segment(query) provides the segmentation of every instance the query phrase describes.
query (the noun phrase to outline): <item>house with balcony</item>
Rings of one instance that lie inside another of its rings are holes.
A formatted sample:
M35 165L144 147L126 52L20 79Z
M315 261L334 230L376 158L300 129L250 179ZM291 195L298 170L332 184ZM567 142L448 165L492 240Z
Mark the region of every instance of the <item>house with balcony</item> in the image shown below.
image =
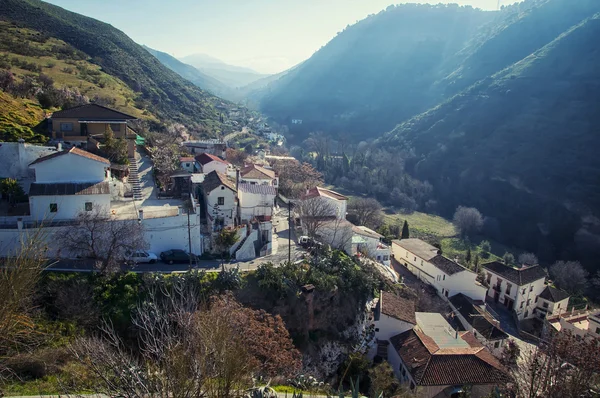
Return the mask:
M461 293L474 300L484 301L486 292L485 287L475 280L477 275L472 271L464 267L457 262L444 256L439 253L439 249L419 239L412 238L392 241L392 253L396 261L405 267L422 281L435 287L439 295L445 298Z
M279 179L275 171L266 167L254 164L250 164L241 169L239 175L240 182L255 185L253 184L262 185L269 185L278 188Z
M109 180L110 176L110 161L106 159L76 147L72 148L41 157L30 164L30 168L34 171L35 179L29 189L30 216L36 221L50 220L73 220L82 212L100 209L109 215L111 197Z
M458 396L469 389L471 396L478 397L489 396L496 386L501 386L509 381L508 373L492 354L471 332L454 330L441 314L416 312L415 315L416 323L415 327L390 337L389 341L387 357L396 377L417 396L426 398Z
M519 321L534 317L540 302L539 297L546 288L546 272L538 265L526 267L515 268L497 261L481 265L486 275L486 281L489 288L487 291L486 299L498 305L502 305L509 311L513 311Z
M548 316L545 320L543 334L548 337L559 332L569 331L579 339L584 338L600 338L600 310L596 309L588 309L586 305L586 308L581 310L572 309L568 311L564 311L557 315Z
M353 226L352 229L353 234L352 241L353 246L352 250L352 254L363 253L369 257L389 267L391 263L390 261L391 251L390 247L382 242L383 237L384 236L369 228L364 226Z
M136 133L126 124L130 121L136 120L136 118L130 115L96 104L85 104L53 113L48 122L50 133L52 139L67 142L80 147L87 147L88 143L97 143L102 137L106 131L110 128L116 138L123 138L127 140L128 144L128 154L130 157L134 156Z
M246 183L238 183L237 188L238 202L239 200L238 208L239 218L241 223L247 223L252 220L255 219L263 221L270 221L273 214L273 207L277 193L275 187L270 185L258 185Z
M211 232L218 231L225 227L232 227L236 225L236 219L238 212L237 190L235 181L226 175L216 171L212 171L206 175L202 184L203 198L205 206L207 223Z

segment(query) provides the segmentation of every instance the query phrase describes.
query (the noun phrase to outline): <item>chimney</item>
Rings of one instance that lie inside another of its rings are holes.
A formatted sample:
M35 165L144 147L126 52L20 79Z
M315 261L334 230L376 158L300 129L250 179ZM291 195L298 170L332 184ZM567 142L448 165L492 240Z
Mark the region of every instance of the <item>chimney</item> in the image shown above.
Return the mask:
M240 176L240 172L239 168L236 167L236 190L239 190Z
M138 212L138 221L140 221L144 219L143 213L143 209L140 209Z

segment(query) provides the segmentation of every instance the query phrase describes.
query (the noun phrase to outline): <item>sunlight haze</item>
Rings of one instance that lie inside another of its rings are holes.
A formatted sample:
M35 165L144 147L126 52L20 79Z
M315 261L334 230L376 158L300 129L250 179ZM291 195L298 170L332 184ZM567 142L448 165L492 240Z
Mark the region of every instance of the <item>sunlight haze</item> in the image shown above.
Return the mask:
M197 53L206 54L231 64L247 67L262 73L276 73L289 68L308 58L348 25L380 11L395 2L388 0L293 0L288 1L260 0L245 1L237 0L176 0L172 1L152 0L52 0L48 2L108 23L123 31L138 43L170 54L178 58ZM455 0L440 2L467 5L488 10L497 9L498 0ZM501 1L501 4L511 4L515 1Z

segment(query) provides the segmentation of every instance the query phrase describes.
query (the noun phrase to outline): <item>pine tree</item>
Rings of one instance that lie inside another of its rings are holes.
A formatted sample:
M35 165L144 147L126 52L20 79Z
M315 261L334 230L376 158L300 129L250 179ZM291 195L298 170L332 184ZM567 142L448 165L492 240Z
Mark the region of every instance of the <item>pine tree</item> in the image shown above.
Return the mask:
M476 253L474 259L473 263L474 267L475 274L476 273L478 273L479 269L478 270L479 266L480 258L478 253Z
M471 250L471 249L469 246L466 256L466 263L469 264L470 264L472 255Z
M401 235L401 239L408 239L409 237L409 226L407 221L405 219L403 226Z

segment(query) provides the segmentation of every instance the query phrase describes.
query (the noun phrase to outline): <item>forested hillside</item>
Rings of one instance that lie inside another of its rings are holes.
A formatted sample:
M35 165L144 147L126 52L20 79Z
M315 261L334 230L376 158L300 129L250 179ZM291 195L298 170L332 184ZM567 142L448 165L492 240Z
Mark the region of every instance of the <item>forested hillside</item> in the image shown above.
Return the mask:
M462 49L479 28L494 17L494 13L478 10L468 7L406 4L395 7L391 6L386 10L348 27L300 66L269 86L261 102L261 110L280 122L289 123L291 119L303 119L303 124L294 130L306 133L317 130L328 132L343 132L348 139L359 140L374 133L382 133L393 128L395 124L436 104L443 93L442 89L434 86L434 82L445 77L441 73L442 69L453 55Z
M16 27L30 29L40 34L39 38L60 40L79 53L80 60L94 65L99 72L121 81L132 94L131 98L136 109L146 110L162 122L180 122L199 134L214 135L223 128L220 119L220 112L215 109L215 105L227 104L217 97L199 88L164 66L153 56L123 33L110 25L37 0L3 0L0 10L0 20L12 24ZM14 54L38 57L55 57L60 55L49 48L43 53L27 54L29 47L28 42L20 43L12 42L18 46L3 49L2 54L10 56Z

